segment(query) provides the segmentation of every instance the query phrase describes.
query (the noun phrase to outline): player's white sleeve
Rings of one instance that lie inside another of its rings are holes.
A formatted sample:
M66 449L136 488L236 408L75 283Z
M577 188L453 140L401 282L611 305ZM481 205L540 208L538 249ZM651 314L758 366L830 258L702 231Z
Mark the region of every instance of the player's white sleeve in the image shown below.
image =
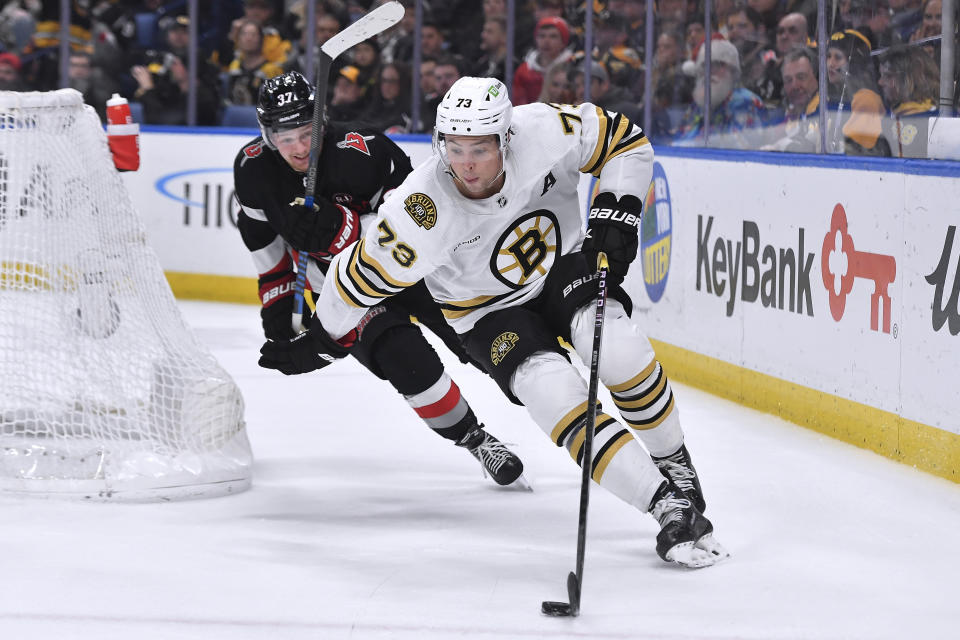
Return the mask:
M581 122L580 135L580 171L599 177L599 192L609 191L619 198L626 193L643 198L651 181L654 155L652 146L640 127L622 114L608 111L589 103L577 106Z

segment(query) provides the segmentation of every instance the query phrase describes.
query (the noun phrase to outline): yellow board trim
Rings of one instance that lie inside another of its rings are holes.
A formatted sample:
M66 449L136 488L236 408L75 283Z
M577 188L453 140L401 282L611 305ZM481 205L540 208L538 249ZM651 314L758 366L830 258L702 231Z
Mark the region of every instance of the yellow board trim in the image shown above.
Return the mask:
M164 273L175 297L181 299L193 299L235 303L260 305L258 294L258 282L256 278L176 272L168 271Z
M651 340L659 360L675 380L779 417L831 437L880 454L891 459L960 484L960 435L907 419L895 414L741 367L656 340Z

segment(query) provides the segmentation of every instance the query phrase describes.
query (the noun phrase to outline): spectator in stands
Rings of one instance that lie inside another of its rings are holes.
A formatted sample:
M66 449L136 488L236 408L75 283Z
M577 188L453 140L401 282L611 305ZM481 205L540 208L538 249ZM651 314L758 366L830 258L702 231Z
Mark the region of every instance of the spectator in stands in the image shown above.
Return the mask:
M818 61L816 52L806 47L791 49L785 56L782 66L785 110L782 124L777 131L783 135L765 149L773 150L813 153L819 148L819 131L818 116L819 104L818 81Z
M606 11L599 15L595 23L595 44L593 58L601 63L608 72L611 84L625 88L637 99L643 98L643 75L640 54L626 44L628 37L626 18L614 13Z
M279 21L274 14L275 7L270 0L244 0L244 16L233 21L229 36L229 41L236 42L237 32L242 24L246 22L253 22L261 27L263 34L263 44L262 51L264 58L268 61L281 66L285 63L292 47L290 41L284 38L279 31ZM226 62L227 58L232 59L229 52L225 52L221 49L221 61Z
M447 46L444 36L440 28L435 22L429 20L425 20L421 27L421 55L425 57L440 57L446 52Z
M102 122L106 122L106 102L115 92L119 92L119 85L102 70L93 66L90 54L82 51L69 53L68 78L69 87L79 91L83 96L84 102L95 109Z
M433 72L433 92L430 98L424 100L421 107L421 130L425 132L431 132L435 123L436 109L443 97L456 81L466 73L463 61L457 56L447 54L436 60Z
M607 71L600 62L592 61L590 65L590 102L603 109L613 112L619 112L637 124L642 122L642 113L639 106L630 93L625 89L612 84ZM585 91L582 65L576 65L570 68L570 78L573 90L575 104L583 103Z
M320 47L344 27L335 13L323 13L316 16L314 39L314 51L309 53L305 51L306 45L306 30L292 50L283 66L285 71L294 70L303 73L308 66L307 61L308 54L314 62L314 68L316 68L316 62L319 58ZM340 68L346 65L345 58L337 57L331 66L332 74L338 72Z
M685 0L659 0L655 5L655 13L656 23L655 32L670 29L684 33L687 20L687 8Z
M915 30L919 27L922 20L922 9L921 11L922 0L889 0L889 4L892 12L891 21L891 26L901 42L907 42Z
M640 54L641 59L645 59L645 48L646 0L610 0L607 7L610 12L618 14L624 17L627 24L627 36L626 45L632 48Z
M685 30L685 38L687 58L692 61L696 59L696 53L700 44L706 39L706 31L704 25L704 17L701 15L695 15L687 24ZM714 32L714 37L721 35Z
M544 73L544 81L538 102L561 104L572 104L574 99L570 82L568 77L570 70L570 61L563 61L561 62L552 64Z
M791 13L786 15L779 21L776 31L776 51L781 56L785 56L791 49L806 46L808 38L808 23L806 17L800 13Z
M433 58L423 58L420 67L419 81L421 97L424 101L432 99L436 96L436 92L434 78L434 71L436 67L437 60Z
M168 16L162 26L166 49L183 59L187 59L189 48L189 16Z
M242 22L235 32L235 56L228 69L227 101L236 105L256 105L260 87L265 80L284 73L280 66L267 60L263 53L263 31L261 26L254 22L248 20Z
M481 34L481 42L480 47L482 54L471 70L471 75L478 77L494 77L503 81L505 80L506 55L507 51L506 22L505 18L498 16L493 16L485 20ZM517 68L516 60L514 60L513 69Z
M753 9L760 15L765 27L767 33L773 38L779 21L783 14L779 11L780 0L747 0L747 6ZM770 46L774 45L773 39L771 39Z
M172 53L162 53L157 57L148 61L148 65L137 65L131 68L130 73L139 85L134 94L134 99L141 102L144 108L144 120L146 124L181 125L187 124L187 105L189 80L187 70L181 59ZM203 126L213 126L217 124L219 112L219 96L217 83L196 82L196 124Z
M782 93L782 85L779 72L775 71L777 64L776 52L770 48L765 26L759 13L747 5L736 9L728 16L727 23L729 39L737 48L740 55L741 65L741 85L759 96L767 104L775 104L777 96Z
M731 43L724 40L713 40L711 46L710 111L709 146L726 148L755 149L762 145L764 134L765 105L757 95L740 86L740 62L738 49ZM680 125L675 144L689 146L703 146L705 141L704 121L705 111L705 46L700 46L695 68L697 80L693 93L694 99Z
M896 157L926 157L926 142L929 118L938 114L939 86L939 72L933 59L923 50L915 47L895 47L881 56L879 84L885 101L889 108L890 121L885 127L884 133L890 143L892 154Z
M24 91L26 88L19 75L22 67L21 62L18 56L9 52L0 53L0 90L5 91Z
M828 105L829 113L827 143L828 152L842 152L848 155L869 155L890 156L890 148L882 134L882 121L885 111L882 98L879 94L870 53L872 49L870 38L871 33L867 27L863 27L863 31L848 29L832 34L829 42L826 62L828 83Z
M695 79L681 71L684 58L684 40L680 32L673 30L664 30L657 39L652 81L654 95L653 108L655 112L662 112L670 123L664 133L673 132L679 123L681 116L692 101L692 92Z
M924 0L921 11L921 22L919 26L910 37L910 42L917 42L929 38L942 35L942 0ZM931 55L934 55L934 42L924 47Z
M527 54L522 64L517 68L513 81L512 103L517 106L536 101L542 88L543 74L546 68L555 62L569 59L573 53L566 47L570 41L570 31L567 22L561 18L549 17L540 19L535 29L535 37L536 47Z
M764 73L759 81L754 81L753 86L758 89L758 93L765 102L768 108L781 108L784 99L783 74L782 64L788 52L796 48L806 47L808 24L804 15L800 13L791 13L784 16L777 24L775 35L775 48L777 56L764 66Z
M468 61L476 60L480 55L481 34L485 20L483 5L475 0L443 0L431 4L431 16L441 28L448 45L446 51L458 55Z
M841 23L844 29L851 28L860 30L863 26L869 28L873 35L871 39L873 47L877 49L887 48L902 41L892 28L891 13L889 0L847 0L847 2L841 5Z
M398 62L384 64L380 69L379 81L372 99L360 119L381 131L387 133L402 133L410 131L412 122L410 111L411 106L410 97L411 81L409 68L406 64Z
M328 110L330 120L343 122L357 120L365 108L363 89L359 83L359 70L350 64L340 69L333 86L333 93Z
M350 51L351 64L359 70L358 83L362 89L364 102L368 103L376 92L376 87L379 81L380 61L380 51L375 37L356 44Z
M5 49L16 54L22 53L29 44L36 29L36 21L33 15L17 2L6 2L0 13L0 50Z

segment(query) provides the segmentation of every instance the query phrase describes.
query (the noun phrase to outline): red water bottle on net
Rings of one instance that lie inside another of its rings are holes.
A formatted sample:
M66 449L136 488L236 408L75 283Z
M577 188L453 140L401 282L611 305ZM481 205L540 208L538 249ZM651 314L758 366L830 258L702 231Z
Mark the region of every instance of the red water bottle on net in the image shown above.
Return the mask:
M126 98L115 93L106 103L107 127L107 135L109 147L113 156L114 164L119 171L136 171L139 167L140 162L139 151L139 124L133 122L130 107Z

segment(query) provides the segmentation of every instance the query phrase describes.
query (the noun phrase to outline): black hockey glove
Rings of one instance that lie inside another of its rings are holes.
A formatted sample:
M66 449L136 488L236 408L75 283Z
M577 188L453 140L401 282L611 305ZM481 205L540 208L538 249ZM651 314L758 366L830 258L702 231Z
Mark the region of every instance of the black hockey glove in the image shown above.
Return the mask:
M296 335L291 325L291 319L294 306L294 275L291 271L278 276L271 274L261 277L259 281L259 294L262 306L260 313L265 337L269 340L288 340ZM309 324L311 312L308 306L304 303L302 321L305 325Z
M304 198L297 198L287 206L280 232L285 241L298 251L324 255L335 255L359 237L360 225L358 215L350 209L334 204L322 198L316 199L312 211L304 207Z
M329 336L315 316L309 330L289 340L265 342L260 351L261 355L258 363L261 367L278 370L285 375L292 375L310 372L325 367L348 354L348 348L343 346Z
M606 253L609 265L608 278L612 286L621 284L638 252L642 202L634 195L625 195L618 200L611 192L604 192L597 195L590 210L588 221L587 236L582 245L582 252L588 256L592 264L596 264L597 254L601 251Z

